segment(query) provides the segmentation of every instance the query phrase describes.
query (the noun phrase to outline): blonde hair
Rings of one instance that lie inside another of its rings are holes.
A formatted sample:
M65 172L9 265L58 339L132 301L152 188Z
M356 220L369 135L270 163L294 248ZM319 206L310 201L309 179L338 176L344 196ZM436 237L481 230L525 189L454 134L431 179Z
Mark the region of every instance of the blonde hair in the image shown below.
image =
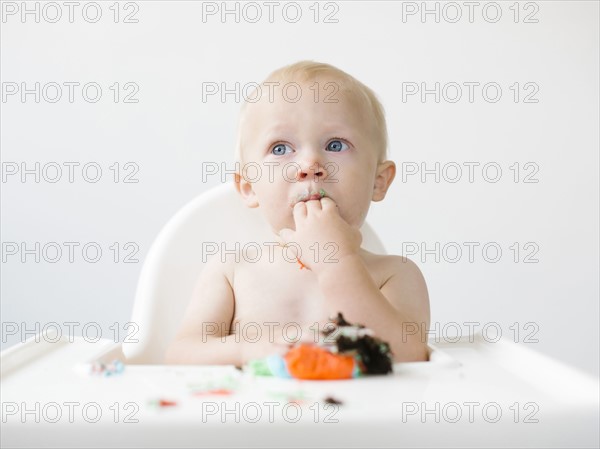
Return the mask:
M388 151L388 135L384 109L373 90L368 87L347 73L329 64L306 60L304 60L280 68L271 73L261 84L272 81L279 80L293 80L297 79L306 82L320 75L331 75L342 81L344 86L344 90L359 95L359 99L367 105L371 112L379 139L378 140L378 163L387 159ZM241 131L242 123L248 103L245 100L240 110L238 123L236 147L235 150L235 161L242 161L242 152ZM249 98L255 97L250 94Z

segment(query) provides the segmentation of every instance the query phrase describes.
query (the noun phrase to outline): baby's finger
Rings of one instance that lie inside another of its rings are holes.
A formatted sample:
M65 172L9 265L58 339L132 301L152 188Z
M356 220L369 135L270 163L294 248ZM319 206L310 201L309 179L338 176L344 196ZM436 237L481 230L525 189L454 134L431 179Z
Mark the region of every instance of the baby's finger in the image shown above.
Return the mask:
M308 214L313 214L318 211L322 209L320 200L313 200L306 202L307 215Z
M321 206L321 208L325 211L331 210L335 210L338 208L337 204L330 198L328 197L324 197L320 200Z
M307 216L307 207L305 202L301 201L295 204L293 210L293 216L296 223L299 219L304 218Z

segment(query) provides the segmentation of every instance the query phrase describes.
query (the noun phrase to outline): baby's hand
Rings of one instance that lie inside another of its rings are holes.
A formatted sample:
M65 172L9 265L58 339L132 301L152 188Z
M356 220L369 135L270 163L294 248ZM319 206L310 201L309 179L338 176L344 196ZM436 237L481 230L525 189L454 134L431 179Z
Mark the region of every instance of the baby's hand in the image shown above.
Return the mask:
M323 269L327 264L337 262L348 255L358 254L362 240L362 236L359 230L349 225L340 215L336 204L331 198L325 197L318 200L295 203L293 210L293 215L295 223L296 231L286 228L282 229L279 234L284 243L296 243L300 249L298 256L303 265L312 270L316 268Z

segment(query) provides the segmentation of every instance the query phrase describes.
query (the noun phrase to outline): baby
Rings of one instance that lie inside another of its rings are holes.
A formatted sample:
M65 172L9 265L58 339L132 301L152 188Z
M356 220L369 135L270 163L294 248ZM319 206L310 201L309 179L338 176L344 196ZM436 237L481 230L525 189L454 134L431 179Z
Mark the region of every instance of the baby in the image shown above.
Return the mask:
M428 292L422 273L413 262L401 256L374 254L361 248L362 238L360 231L372 201L382 201L395 176L395 163L387 159L387 131L383 108L371 90L348 74L328 64L303 61L274 71L247 100L241 109L236 154L239 170L235 177L235 186L247 207L260 209L273 234L271 251L259 251L257 258L245 251L245 258L213 256L203 269L181 326L166 355L167 363L196 364L231 364L240 366L253 359L285 353L293 342L317 341L329 320L340 312L350 322L361 323L390 345L395 362L427 360L427 345L422 332L406 332L410 328L428 329L430 318ZM261 168L261 176L248 176L250 166Z

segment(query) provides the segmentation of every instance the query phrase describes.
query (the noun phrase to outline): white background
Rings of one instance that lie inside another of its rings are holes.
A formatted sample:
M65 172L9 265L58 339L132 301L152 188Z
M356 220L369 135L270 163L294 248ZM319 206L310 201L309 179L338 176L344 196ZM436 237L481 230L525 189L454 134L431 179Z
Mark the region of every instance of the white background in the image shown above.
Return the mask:
M433 327L438 323L442 337L449 334L448 322L499 323L505 338L521 341L537 328L530 347L598 375L598 216L598 114L599 48L598 3L593 1L520 3L518 23L514 23L514 2L500 2L502 17L493 24L494 8L481 12L488 2L479 2L470 24L467 7L459 1L463 18L451 24L456 11L439 3L441 18L402 15L403 2L338 2L333 23L324 23L325 14L335 10L321 3L318 24L308 3L301 4L302 18L295 24L283 19L281 2L270 24L266 5L258 23L215 15L203 22L201 2L137 2L136 23L123 23L124 16L134 8L121 3L119 23L114 23L113 2L100 2L103 15L97 23L89 23L82 17L82 1L69 24L68 8L62 4L62 18L55 24L35 17L3 14L1 37L1 82L43 86L52 82L99 83L104 91L98 103L85 102L78 87L70 104L66 86L58 103L15 95L3 98L1 124L2 162L21 164L79 162L74 183L69 183L65 166L61 181L53 183L10 175L2 184L2 241L19 243L80 242L74 263L69 263L66 248L57 264L5 254L2 266L2 323L25 323L31 329L49 322L98 322L109 339L111 323L125 324L130 316L137 278L149 246L165 222L190 199L220 183L218 176L202 182L202 162L224 162L232 166L238 104L230 94L223 103L217 94L202 102L202 83L225 83L226 87L262 80L274 69L306 58L332 64L353 75L376 91L386 109L390 139L390 156L400 170L386 200L372 205L368 219L391 253L402 254L404 242L423 242L430 248L456 241L464 250L459 262L451 263L452 250L437 262L434 255L410 255L423 271L430 292ZM463 96L456 104L448 101L453 89L436 104L433 95L402 98L402 83L463 84ZM447 182L456 173L450 167L438 184L430 174L423 183L417 174L402 182L402 163L458 164L465 169L459 182ZM137 163L139 183L113 182L111 164ZM87 242L97 242L104 251L99 263L84 262L80 249ZM96 184L83 181L80 168L90 161L102 166L103 176ZM486 262L480 249L488 242L496 242L504 252L497 263ZM484 100L480 86L498 82L503 96L495 103ZM484 179L481 167L490 162L501 166L502 176L495 184ZM123 244L137 243L139 263L123 264ZM127 81L138 85L137 103L122 103ZM526 242L537 244L536 263L523 263ZM524 103L525 83L537 84L536 103ZM539 168L529 184L522 181L528 161ZM480 83L471 104L464 82ZM479 162L471 184L464 162ZM464 242L479 242L472 264ZM122 94L117 104L109 87L118 81ZM109 247L116 241L122 247L117 264ZM2 349L21 340L3 333ZM521 166L520 181L514 183L513 163ZM537 23L524 23L525 16L536 10ZM513 83L519 82L520 100L515 103ZM519 262L509 246L519 243ZM57 10L46 9L49 19Z

